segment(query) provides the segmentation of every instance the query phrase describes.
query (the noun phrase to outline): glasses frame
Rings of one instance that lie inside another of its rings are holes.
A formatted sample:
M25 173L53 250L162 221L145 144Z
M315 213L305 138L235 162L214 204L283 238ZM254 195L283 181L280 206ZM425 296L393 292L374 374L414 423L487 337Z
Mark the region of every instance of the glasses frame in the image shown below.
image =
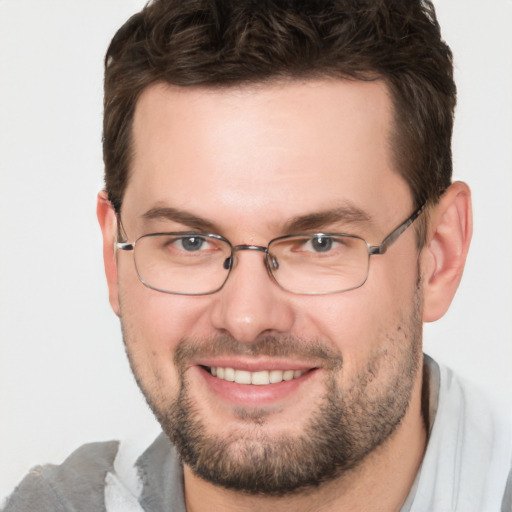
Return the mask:
M125 251L134 251L138 241L144 238L167 235L168 236L201 236L211 238L225 242L231 249L230 255L224 262L224 267L228 272L222 284L212 291L196 293L175 292L156 287L145 281L140 274L135 260L135 266L138 277L142 284L151 289L165 293L179 295L196 296L211 295L221 290L227 281L233 268L234 256L236 252L244 250L253 250L265 253L265 266L270 277L283 290L300 295L325 295L345 292L362 287L368 279L370 264L370 257L376 255L384 255L389 248L413 223L424 211L427 203L425 202L385 237L379 245L371 245L363 237L344 233L303 233L284 235L270 240L266 246L241 244L235 246L227 239L220 235L212 233L202 233L194 231L166 232L160 232L144 234L132 242L115 242L115 248ZM273 273L272 266L277 270L278 264L269 251L271 245L276 242L297 237L323 237L345 237L359 239L365 243L368 256L368 264L365 278L360 284L346 289L323 292L298 292L285 287L280 283ZM118 215L119 230L124 233L121 221Z

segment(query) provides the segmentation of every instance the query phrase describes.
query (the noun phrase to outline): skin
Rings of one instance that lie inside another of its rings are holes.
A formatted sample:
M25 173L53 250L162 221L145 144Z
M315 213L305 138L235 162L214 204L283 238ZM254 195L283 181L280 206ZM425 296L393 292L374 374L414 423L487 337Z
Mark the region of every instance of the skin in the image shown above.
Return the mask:
M208 435L229 439L238 436L231 448L235 455L246 440L299 436L318 411L330 377L349 398L362 378L370 381L365 390L367 397L381 397L400 374L402 362L415 341L421 344L421 320L437 320L447 309L460 280L471 233L470 193L466 185L456 182L430 212L428 241L419 255L413 229L408 229L385 255L372 257L368 281L360 288L346 293L318 296L294 295L279 288L268 276L261 253L245 251L238 253L234 269L223 289L212 295L190 297L161 293L143 286L136 274L131 253L112 250L116 231L115 215L103 192L98 197L98 215L104 238L105 265L112 307L122 320L126 349L139 383L158 411L166 411L178 397L180 378L187 384L188 394ZM121 213L124 230L130 242L147 232L189 230L180 220L146 219L143 214L156 207L174 207L209 221L211 230L237 244L266 245L270 239L287 234L288 224L299 216L350 206L365 212L367 219L353 222L341 219L312 231L350 232L376 245L414 210L409 187L394 170L389 140L393 114L385 84L328 80L284 83L255 87L211 90L154 85L145 90L137 104L133 128L134 159ZM185 465L185 493L187 510L265 510L274 505L283 510L398 510L408 494L425 449L426 437L421 410L421 368L410 382L410 398L406 413L392 434L357 465L320 486L280 497L252 496L210 484ZM343 357L343 367L335 369L302 353L282 356L226 354L187 359L181 369L175 362L176 350L185 338L203 346L224 335L249 348L267 336L317 342ZM266 394L255 386L215 388L198 365L226 365L254 370L273 367L315 369L288 391Z

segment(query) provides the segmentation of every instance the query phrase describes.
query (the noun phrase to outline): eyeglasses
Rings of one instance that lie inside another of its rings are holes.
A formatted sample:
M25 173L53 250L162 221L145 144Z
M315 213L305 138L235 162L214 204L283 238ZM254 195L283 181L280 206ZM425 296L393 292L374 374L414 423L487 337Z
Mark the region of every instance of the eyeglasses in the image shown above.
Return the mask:
M270 241L266 247L255 245L233 245L225 238L215 234L189 231L144 234L133 242L117 242L117 248L126 251L133 251L136 270L140 281L149 288L166 293L186 295L204 295L216 293L224 286L234 265L235 252L245 250L254 250L264 253L266 267L269 274L282 289L296 294L317 295L344 292L361 287L367 281L370 257L384 253L419 216L425 208L425 203L383 239L380 245L372 246L359 236L341 233L318 233L281 236Z

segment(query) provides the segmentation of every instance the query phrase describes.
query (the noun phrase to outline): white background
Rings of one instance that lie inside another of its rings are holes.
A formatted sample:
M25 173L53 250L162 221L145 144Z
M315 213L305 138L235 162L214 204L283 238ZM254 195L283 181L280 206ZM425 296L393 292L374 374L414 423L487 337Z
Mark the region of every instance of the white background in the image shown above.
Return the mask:
M133 381L124 355L118 321L109 308L103 274L100 237L95 218L95 194L102 186L101 130L102 100L102 60L110 38L125 19L143 5L144 0L0 0L0 497L6 495L29 468L37 463L60 462L75 448L86 441L133 437L156 425ZM444 37L454 50L459 96L454 143L455 178L469 182L473 190L475 224L473 244L462 285L449 313L441 321L426 327L426 350L487 390L492 395L512 403L512 62L512 1L503 0L478 1L474 0L437 0L436 4Z

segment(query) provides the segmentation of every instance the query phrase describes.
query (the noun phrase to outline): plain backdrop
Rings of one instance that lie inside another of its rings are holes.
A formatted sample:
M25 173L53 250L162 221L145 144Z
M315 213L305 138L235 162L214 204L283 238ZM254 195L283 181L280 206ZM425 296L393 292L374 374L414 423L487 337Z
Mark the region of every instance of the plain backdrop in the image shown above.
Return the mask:
M102 184L101 129L102 101L102 60L107 46L116 29L143 4L143 0L0 0L0 498L8 493L32 465L48 462L59 463L76 447L87 441L138 437L144 431L158 428L133 380L124 355L118 320L109 308L102 264L100 234L95 217L95 197ZM459 96L454 137L455 178L469 182L473 192L475 222L473 243L462 284L449 313L436 324L425 326L425 350L481 386L495 398L512 405L512 52L512 2L508 0L437 0L436 5L444 36L454 51Z

